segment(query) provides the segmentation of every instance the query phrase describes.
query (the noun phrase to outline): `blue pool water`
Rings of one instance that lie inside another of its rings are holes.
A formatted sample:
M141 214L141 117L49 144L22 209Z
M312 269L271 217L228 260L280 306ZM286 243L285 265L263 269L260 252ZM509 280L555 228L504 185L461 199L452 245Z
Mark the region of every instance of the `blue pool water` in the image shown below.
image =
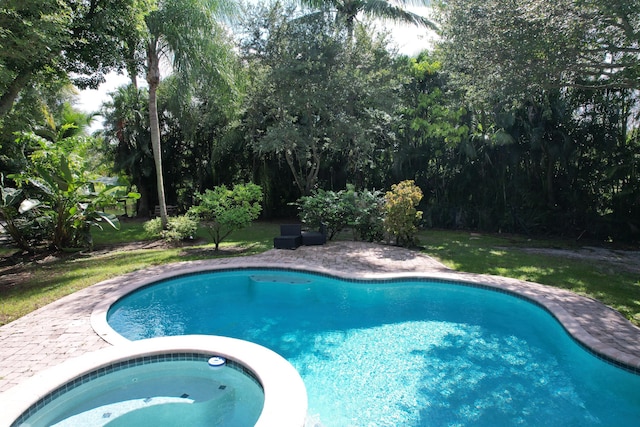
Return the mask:
M95 375L60 394L19 425L33 427L66 427L89 426L95 427L172 426L209 427L213 426L244 427L255 424L263 408L264 394L260 385L241 370L228 366L211 368L204 357L199 360L145 361L133 366L110 371L103 375Z
M224 335L256 342L281 354L299 370L309 394L309 413L318 417L323 426L483 426L514 425L611 426L636 425L640 419L640 377L603 362L576 344L546 311L517 297L474 287L424 281L365 282L343 281L323 276L274 270L239 270L192 275L169 280L136 291L116 303L109 311L108 322L117 332L132 340L160 336L190 334Z

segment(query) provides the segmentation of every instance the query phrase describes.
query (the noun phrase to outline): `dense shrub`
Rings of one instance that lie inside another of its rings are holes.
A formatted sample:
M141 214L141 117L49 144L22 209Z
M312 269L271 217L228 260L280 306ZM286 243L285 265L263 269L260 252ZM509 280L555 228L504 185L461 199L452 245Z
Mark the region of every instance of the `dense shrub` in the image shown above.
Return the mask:
M417 245L417 224L422 217L422 212L417 210L416 208L423 196L421 189L415 185L414 180L406 180L392 186L391 191L386 192L384 209L385 213L384 222L384 229L390 238L394 238L397 245L406 246Z
M195 237L198 227L198 220L187 215L181 215L183 216L169 217L168 220L167 229L163 229L160 217L147 221L144 225L144 229L147 234L153 237L158 237L170 242L176 242Z
M366 189L360 191L356 191L354 186L347 184L347 189L344 193L343 199L353 207L350 211L349 223L353 226L355 239L364 240L371 242L383 240L384 235L383 223L384 215L384 199L382 193L376 190L372 191Z
M317 227L321 221L326 224L328 232L328 238L331 239L347 227L353 227L355 239L361 239L371 241L377 241L383 239L383 229L382 225L383 213L382 207L384 201L380 192L366 190L356 191L354 185L347 185L347 189L336 192L332 191L318 190L311 195L300 198L297 203L301 221L313 227Z
M319 189L309 196L303 196L296 203L298 207L300 220L309 226L316 227L322 222L326 225L327 229L328 239L331 239L340 232L348 225L350 214L352 207L345 203L342 197L342 192L328 191Z
M162 228L161 220L159 217L150 220L144 223L143 227L147 235L151 237L162 237L162 233L163 229Z

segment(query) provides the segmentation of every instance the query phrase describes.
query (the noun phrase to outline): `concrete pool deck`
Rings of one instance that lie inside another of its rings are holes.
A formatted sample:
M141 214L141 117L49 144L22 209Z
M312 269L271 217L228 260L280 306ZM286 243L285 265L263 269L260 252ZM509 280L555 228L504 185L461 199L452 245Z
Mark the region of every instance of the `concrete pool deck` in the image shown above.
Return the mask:
M477 284L519 294L546 307L575 339L610 361L620 363L640 373L640 330L615 311L593 299L583 297L568 291L538 284L501 277L456 272L424 254L396 247L358 242L338 241L322 246L303 246L294 251L273 249L258 255L197 261L158 266L131 273L101 282L58 300L0 328L0 392L4 392L42 370L59 364L71 358L111 346L93 330L91 320L95 307L112 300L125 289L129 289L168 276L203 270L248 267L294 268L344 277L375 279L404 276L425 277Z

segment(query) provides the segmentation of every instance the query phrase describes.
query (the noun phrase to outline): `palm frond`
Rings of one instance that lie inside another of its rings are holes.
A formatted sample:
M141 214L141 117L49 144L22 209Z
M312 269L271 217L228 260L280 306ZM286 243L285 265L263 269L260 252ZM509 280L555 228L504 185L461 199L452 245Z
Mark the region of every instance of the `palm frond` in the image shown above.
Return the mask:
M416 1L397 1L391 2L387 0L367 0L361 2L361 11L365 14L372 18L376 18L391 21L397 23L404 23L432 29L437 31L438 27L433 21L421 15L409 11L404 8L407 6L418 5L425 6L424 2Z

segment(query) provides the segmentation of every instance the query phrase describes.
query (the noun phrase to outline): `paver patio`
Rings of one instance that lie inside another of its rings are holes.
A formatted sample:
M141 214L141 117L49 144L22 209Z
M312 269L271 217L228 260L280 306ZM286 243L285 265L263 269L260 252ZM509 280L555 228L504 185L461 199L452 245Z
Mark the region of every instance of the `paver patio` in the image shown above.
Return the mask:
M340 241L321 246L303 246L294 251L286 250L270 250L259 255L189 262L158 266L104 281L58 300L0 328L0 393L7 390L39 371L58 364L66 360L110 345L94 332L90 324L91 315L95 307L123 287L128 287L161 277L195 270L243 267L269 267L301 269L347 277L368 278L381 278L400 275L430 277L448 280L471 282L518 293L547 307L575 339L611 361L616 361L640 372L640 330L615 311L596 301L567 291L538 284L500 277L454 272L435 260L421 253L396 247L358 242L344 242Z

